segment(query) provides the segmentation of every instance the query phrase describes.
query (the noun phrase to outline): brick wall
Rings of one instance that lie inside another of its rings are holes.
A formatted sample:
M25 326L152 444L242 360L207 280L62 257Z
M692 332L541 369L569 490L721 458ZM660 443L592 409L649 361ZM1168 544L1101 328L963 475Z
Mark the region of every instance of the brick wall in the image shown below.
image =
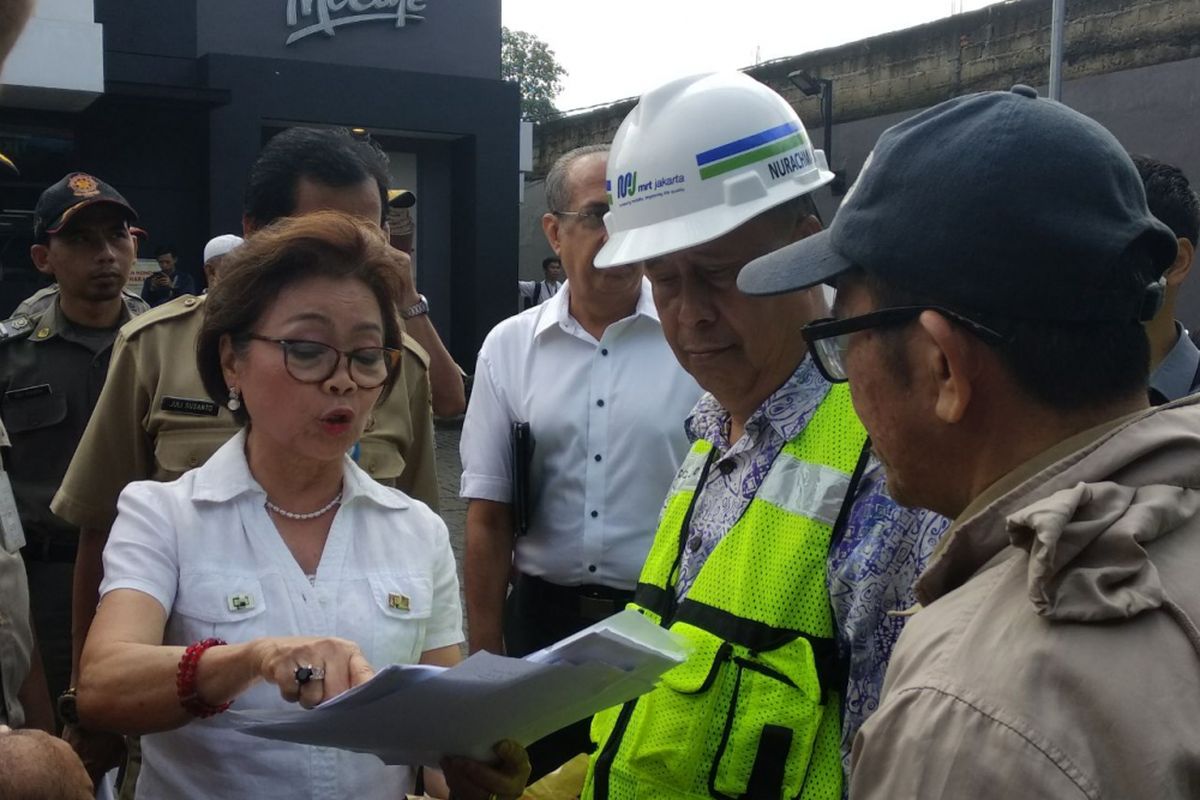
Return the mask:
M1051 8L1050 0L1015 0L897 32L758 65L746 72L774 88L792 103L805 120L819 120L818 98L804 97L785 77L793 70L806 69L811 75L834 80L834 118L839 124L924 107L963 93L991 89L1005 89L1017 82L1043 86L1048 79ZM1200 4L1195 0L1069 0L1065 55L1063 81L1200 57ZM631 98L597 109L537 125L534 136L534 176L543 176L558 155L577 146L610 140L636 100Z

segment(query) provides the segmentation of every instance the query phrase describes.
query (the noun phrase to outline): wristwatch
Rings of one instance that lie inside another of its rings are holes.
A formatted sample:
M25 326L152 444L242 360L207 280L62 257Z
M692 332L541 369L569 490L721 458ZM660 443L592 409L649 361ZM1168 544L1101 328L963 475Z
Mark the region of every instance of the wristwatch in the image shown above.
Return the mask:
M429 304L427 299L423 294L419 294L420 302L399 311L402 319L411 319L418 316L427 314L429 311Z
M77 706L77 693L76 689L72 687L63 692L57 699L57 710L59 716L65 724L72 725L79 725L79 720Z

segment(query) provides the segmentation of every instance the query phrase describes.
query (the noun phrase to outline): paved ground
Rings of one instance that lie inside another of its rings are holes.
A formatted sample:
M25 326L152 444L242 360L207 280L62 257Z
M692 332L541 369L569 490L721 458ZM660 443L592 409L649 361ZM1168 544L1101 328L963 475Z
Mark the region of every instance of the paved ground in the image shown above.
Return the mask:
M459 570L460 587L462 584L462 571L465 527L466 503L459 496L459 483L461 471L461 464L459 455L460 427L439 427L435 429L436 445L436 455L440 489L441 514L448 527L452 544ZM465 628L465 602L464 604L464 632Z

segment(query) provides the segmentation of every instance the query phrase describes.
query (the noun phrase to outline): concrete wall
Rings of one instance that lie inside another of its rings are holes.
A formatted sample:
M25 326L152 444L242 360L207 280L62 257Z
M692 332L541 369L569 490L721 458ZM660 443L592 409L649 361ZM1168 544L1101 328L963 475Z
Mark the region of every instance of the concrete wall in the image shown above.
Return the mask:
M1047 0L1016 0L849 44L768 62L746 71L791 101L806 122L815 127L819 121L818 98L804 97L787 79L787 73L800 69L834 81L834 119L841 123L926 107L958 94L989 89L1006 89L1015 83L1044 84L1048 79L1050 4ZM1200 8L1195 0L1072 0L1067 5L1065 81L1200 56ZM576 146L610 139L635 100L628 98L610 106L544 123L536 127L533 176L543 176L555 157ZM835 146L834 167L842 166Z
M833 164L852 182L879 135L888 127L941 100L970 91L1007 88L1021 81L1046 91L1050 4L1041 0L1019 0L872 39L765 64L747 71L782 93L796 107L815 142L823 140L817 98L804 98L785 78L795 68L834 80ZM1200 190L1200 149L1194 143L1200 125L1200 3L1191 0L1074 0L1068 3L1067 58L1064 68L1063 101L1107 126L1129 150L1179 165ZM635 101L631 98L600 109L539 125L535 130L535 175L543 175L554 157L575 146L610 140ZM1200 329L1200 277L1194 277L1182 290L1179 315L1192 332ZM520 270L526 275L541 259L538 242L521 234ZM815 195L825 221L830 220L840 200L827 187ZM522 208L522 232L542 210L528 203Z

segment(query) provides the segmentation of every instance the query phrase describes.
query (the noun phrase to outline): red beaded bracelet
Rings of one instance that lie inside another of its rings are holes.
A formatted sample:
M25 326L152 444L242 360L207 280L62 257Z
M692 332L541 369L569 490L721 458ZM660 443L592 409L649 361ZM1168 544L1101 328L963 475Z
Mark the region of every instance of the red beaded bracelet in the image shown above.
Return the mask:
M218 638L208 638L189 645L179 662L176 681L178 697L183 708L195 717L207 718L227 710L232 702L217 705L210 704L199 698L196 687L196 672L198 661L205 651L211 647L228 644L223 640Z

